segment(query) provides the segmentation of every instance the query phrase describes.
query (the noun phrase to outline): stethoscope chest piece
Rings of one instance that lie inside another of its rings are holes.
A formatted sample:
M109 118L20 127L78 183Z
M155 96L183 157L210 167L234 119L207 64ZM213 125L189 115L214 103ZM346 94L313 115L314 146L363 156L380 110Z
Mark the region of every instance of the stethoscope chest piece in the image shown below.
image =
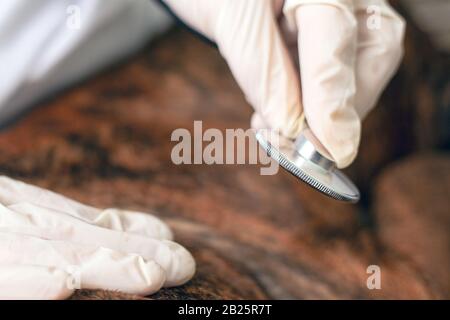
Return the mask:
M355 203L359 201L360 197L359 191L353 183L346 175L336 168L335 164L326 150L321 145L314 136L309 129L305 129L296 140L289 140L280 136L272 131L266 130L260 130L256 132L256 138L260 145L267 153L272 158L280 164L283 168L296 177L324 194L337 200Z

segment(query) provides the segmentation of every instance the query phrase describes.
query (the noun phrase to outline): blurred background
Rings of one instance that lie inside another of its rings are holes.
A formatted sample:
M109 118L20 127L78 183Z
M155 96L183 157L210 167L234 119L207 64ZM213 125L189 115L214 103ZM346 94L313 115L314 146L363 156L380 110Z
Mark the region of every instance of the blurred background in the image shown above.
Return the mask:
M0 80L1 122L4 128L0 134L0 173L50 189L98 207L121 207L143 211L154 211L174 228L179 241L193 252L198 264L198 275L182 288L165 289L151 298L202 298L283 299L322 298L326 299L383 298L446 299L450 298L450 83L450 0L396 0L390 2L408 21L404 62L376 108L364 123L360 155L347 172L360 188L364 197L355 207L330 200L281 171L275 176L260 176L258 166L176 166L170 161L172 131L178 128L192 129L194 120L202 120L205 128L248 128L251 110L216 49L171 19L156 2L111 0L109 7L101 1L91 1L104 7L101 16L94 15L95 4L87 7L85 19L96 21L89 33L102 35L91 37L72 20L64 31L52 26L46 34L24 32L6 19L0 26L0 66L3 71ZM370 264L380 266L383 280L381 290L369 290L366 284ZM117 293L98 291L79 291L74 299L135 298ZM63 10L63 19L76 16L76 8L82 1L60 1L55 7ZM23 45L26 38L58 39L57 32L63 32L65 41L31 41L29 47ZM35 6L24 14L24 18L35 13L46 0L36 0ZM51 21L43 12L32 26ZM8 12L6 5L0 12L0 18Z

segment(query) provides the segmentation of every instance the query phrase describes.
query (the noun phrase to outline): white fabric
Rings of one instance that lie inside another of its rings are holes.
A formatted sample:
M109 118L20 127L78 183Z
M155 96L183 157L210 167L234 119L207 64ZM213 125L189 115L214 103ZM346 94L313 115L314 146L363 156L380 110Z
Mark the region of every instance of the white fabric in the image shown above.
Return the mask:
M53 92L91 74L146 44L148 40L165 30L170 25L170 19L153 1L145 0L1 0L0 16L0 125L5 123L31 104ZM79 28L72 28L71 21L79 16ZM70 9L74 6L79 9L79 15L75 17Z
M393 10L385 0L285 0L165 0L179 16L192 26L216 42L248 100L255 110L251 125L257 129L269 127L289 138L296 138L304 126L303 113L310 128L330 153L340 168L348 166L357 155L361 131L361 121L374 106L384 88L397 69L403 52L402 45L405 26L404 20ZM368 30L368 22L372 17L368 6L377 6L380 20L380 29ZM292 47L299 49L295 57L290 55ZM299 65L300 72L295 68Z
M172 241L172 232L166 224L151 214L112 209L101 210L81 204L52 192L5 177L0 177L0 299L61 299L70 296L75 288L117 290L133 294L146 295L156 292L163 286L168 287L181 285L191 279L195 271L195 261L186 249Z

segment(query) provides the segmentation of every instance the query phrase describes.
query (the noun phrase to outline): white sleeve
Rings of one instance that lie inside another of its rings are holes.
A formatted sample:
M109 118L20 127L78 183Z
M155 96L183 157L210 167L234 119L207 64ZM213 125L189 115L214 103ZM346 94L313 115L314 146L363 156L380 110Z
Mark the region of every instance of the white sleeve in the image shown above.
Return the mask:
M0 127L37 100L95 72L145 45L153 36L164 31L170 24L170 19L156 4L149 0L20 0L3 0L0 7Z

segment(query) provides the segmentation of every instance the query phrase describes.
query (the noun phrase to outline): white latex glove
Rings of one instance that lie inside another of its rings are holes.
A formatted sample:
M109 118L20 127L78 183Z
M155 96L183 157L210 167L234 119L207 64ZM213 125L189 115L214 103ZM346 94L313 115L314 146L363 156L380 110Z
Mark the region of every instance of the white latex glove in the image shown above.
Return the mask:
M249 102L256 111L252 119L252 126L257 129L268 128L276 130L286 137L295 139L304 127L303 113L310 128L334 159L339 168L348 166L356 156L360 139L361 121L373 107L385 86L396 70L402 57L402 46L405 24L402 18L383 0L182 0L164 0L177 15L217 44ZM366 12L369 6L376 6L376 12L380 12L380 30L369 30L367 24L370 14ZM296 58L291 54L294 48ZM299 65L299 74L295 65Z
M163 286L167 287L180 285L190 280L195 271L195 263L190 253L180 245L172 241L172 232L162 221L149 214L112 209L102 210L87 206L46 190L4 177L0 177L0 299L61 299L69 297L78 283L82 289L94 289L117 290L131 294L146 295L156 292Z

